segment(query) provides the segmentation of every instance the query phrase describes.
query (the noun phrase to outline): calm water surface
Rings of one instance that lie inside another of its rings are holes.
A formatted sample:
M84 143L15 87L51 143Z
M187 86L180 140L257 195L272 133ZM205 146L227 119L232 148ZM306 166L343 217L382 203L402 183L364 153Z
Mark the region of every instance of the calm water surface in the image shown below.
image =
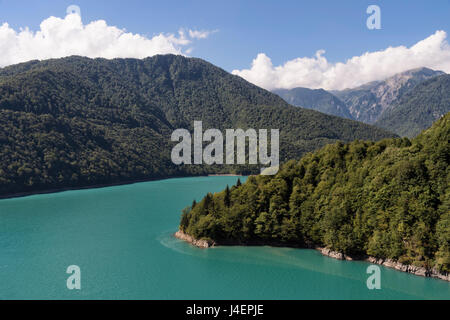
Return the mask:
M172 237L179 223L180 211L194 199L200 200L207 191L220 191L227 185L235 184L237 177L202 177L163 180L97 189L72 191L4 200L0 200L0 299L367 299L428 299L433 298L450 299L450 284L444 281L419 277L381 267L381 290L368 290L366 284L368 263L340 261L322 256L314 250L264 247L221 247L209 249L197 249ZM81 290L68 290L66 286L66 270L69 265L78 265L81 269Z

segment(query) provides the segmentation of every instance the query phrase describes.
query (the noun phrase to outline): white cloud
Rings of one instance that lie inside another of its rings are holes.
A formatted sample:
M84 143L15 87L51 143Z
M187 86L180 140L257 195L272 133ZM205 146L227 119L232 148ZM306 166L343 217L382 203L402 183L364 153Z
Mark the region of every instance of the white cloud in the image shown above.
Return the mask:
M204 30L198 31L200 30L189 30L189 36L194 39L204 39L208 37L212 34L218 32L218 30L211 30L213 31Z
M408 48L404 46L390 47L381 51L367 52L360 56L353 57L345 62L333 63L328 62L324 55L325 50L319 50L314 57L306 57L293 59L280 66L273 66L271 59L265 53L261 53L253 60L251 69L235 70L231 73L238 75L255 84L269 90L277 88L289 88L300 87L334 89L342 89L355 87L371 81L382 80L397 73L420 67L426 67L450 73L450 46L446 39L446 32L437 30L434 34Z
M6 23L0 26L0 66L4 66L36 59L56 58L73 55L79 55L93 58L97 57L112 58L143 58L157 54L187 54L192 51L191 45L193 40L206 38L213 32L190 30L186 31L182 29L176 34L159 34L150 38L139 34L134 34L114 26L110 26L103 20L94 21L84 25L80 16L76 14L69 14L65 18L49 17L40 23L40 30L34 32L28 28L21 29L17 31L13 29Z

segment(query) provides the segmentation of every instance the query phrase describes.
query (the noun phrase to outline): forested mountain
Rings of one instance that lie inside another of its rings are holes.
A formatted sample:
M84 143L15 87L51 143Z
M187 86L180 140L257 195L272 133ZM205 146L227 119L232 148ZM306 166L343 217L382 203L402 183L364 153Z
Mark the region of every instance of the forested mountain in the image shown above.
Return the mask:
M429 126L443 115L450 112L450 75L446 74L431 79L419 84L401 97L396 106L384 112L374 125L391 130L401 136L413 137Z
M436 71L426 68L419 68L397 74L383 81L375 81L356 88L348 89L340 91L330 91L336 96L344 102L354 119L367 123L372 124L376 122L384 112L396 106L399 98L420 83L444 73L440 71Z
M290 106L279 97L200 59L171 55L160 55L145 59L93 59L78 57L29 62L0 69L0 195L72 187L90 186L180 175L204 174L209 172L254 170L258 169L239 166L232 168L194 165L176 166L170 161L171 150L176 143L169 142L173 129L182 128L192 129L194 120L203 120L203 128L255 128L280 129L280 160L296 157L337 140L371 139L376 140L394 135L383 130L356 122Z
M354 141L348 144L338 143L328 145L320 150L306 155L300 159L286 162L276 176L250 176L244 184L238 184L219 193L206 195L202 200L185 209L181 219L180 229L197 239L211 239L220 244L268 244L304 246L314 245L325 246L333 250L352 255L368 255L384 259L389 258L404 263L449 272L450 265L450 112L410 142L408 138L387 139L377 142Z
M350 119L353 119L345 103L332 94L322 89L312 89L297 87L299 88L287 89L279 89L272 91L282 97L287 102L292 105L315 110L328 114Z

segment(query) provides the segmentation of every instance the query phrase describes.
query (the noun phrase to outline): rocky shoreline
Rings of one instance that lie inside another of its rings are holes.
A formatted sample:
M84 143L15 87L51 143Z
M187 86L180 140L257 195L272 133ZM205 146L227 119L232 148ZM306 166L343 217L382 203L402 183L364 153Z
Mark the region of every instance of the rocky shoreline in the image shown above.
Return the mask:
M197 247L202 248L209 248L213 246L215 246L215 242L211 241L203 240L198 240L180 230L174 234L175 237L179 239L187 242Z
M333 251L327 248L319 248L315 248L320 251L323 255L334 258L340 260L355 261L353 260L365 261L374 264L380 265L400 271L410 273L419 276L435 278L440 279L446 281L450 281L450 273L442 273L435 269L428 269L423 267L419 267L412 265L403 264L397 261L390 259L379 259L371 256L355 257L349 256L339 252Z
M362 261L366 261L370 263L380 265L400 271L410 273L418 276L435 278L450 282L450 273L442 273L435 269L428 269L423 267L419 267L411 265L407 265L391 259L380 259L368 256L351 256L322 247L311 247L317 250L323 255L339 260L356 261L354 260ZM218 245L217 243L211 240L196 239L180 230L173 235L177 238L200 248L209 248ZM243 245L237 243L233 245Z

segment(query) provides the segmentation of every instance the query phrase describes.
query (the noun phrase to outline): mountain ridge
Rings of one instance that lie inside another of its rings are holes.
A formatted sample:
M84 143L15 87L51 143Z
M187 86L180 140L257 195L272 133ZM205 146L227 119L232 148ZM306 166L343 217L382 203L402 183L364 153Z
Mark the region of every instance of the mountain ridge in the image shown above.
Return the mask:
M202 120L204 129L215 128L220 130L231 128L280 128L280 155L282 162L338 140L370 139L377 140L395 135L382 129L300 108L291 106L279 97L201 59L170 55L158 55L147 59L95 59L73 56L68 58L34 61L0 69L0 141L2 145L0 171L0 194L4 195L62 188L75 188L177 176L227 172L244 173L259 171L259 168L244 166L175 166L170 159L170 151L174 144L169 139L175 128L185 128L192 131L194 120Z
M367 83L355 88L341 90L307 89L309 88L278 89L273 91L289 103L295 105L346 118L360 121L393 131L398 135L411 137L432 124L439 116L449 111L450 103L445 104L447 90L435 90L433 96L425 92L421 85L440 77L445 77L446 73L423 67L409 70L394 75L384 80L374 81ZM415 91L420 91L424 98L417 97L411 98ZM412 104L406 99L412 99L417 102ZM441 104L435 101L441 98Z
M331 93L323 89L311 89L300 87L290 89L277 89L272 91L280 96L287 102L295 106L306 108L348 119L354 119L344 102Z
M435 121L450 111L450 75L444 74L427 80L419 84L399 98L399 100L394 108L386 110L375 123L376 126L383 128L389 128L401 136L413 137L431 125Z
M347 106L354 119L371 124L375 123L378 119L385 111L395 107L396 103L400 97L420 83L436 76L445 74L443 71L437 71L425 67L408 70L383 80L371 82L355 88L338 91L330 91L343 101Z

